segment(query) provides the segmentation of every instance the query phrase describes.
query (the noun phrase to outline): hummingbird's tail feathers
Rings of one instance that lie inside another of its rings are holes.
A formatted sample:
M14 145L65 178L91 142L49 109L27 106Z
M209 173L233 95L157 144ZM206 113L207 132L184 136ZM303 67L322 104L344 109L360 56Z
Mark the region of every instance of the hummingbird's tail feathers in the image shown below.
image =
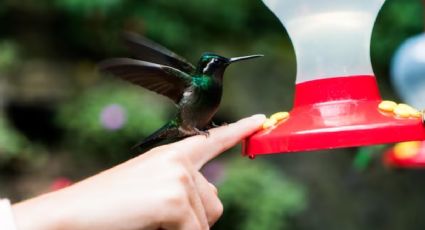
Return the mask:
M147 151L155 147L161 142L169 138L170 137L174 137L178 136L178 127L175 123L175 122L171 121L159 129L149 136L133 146L131 149L134 150L138 149L142 151Z

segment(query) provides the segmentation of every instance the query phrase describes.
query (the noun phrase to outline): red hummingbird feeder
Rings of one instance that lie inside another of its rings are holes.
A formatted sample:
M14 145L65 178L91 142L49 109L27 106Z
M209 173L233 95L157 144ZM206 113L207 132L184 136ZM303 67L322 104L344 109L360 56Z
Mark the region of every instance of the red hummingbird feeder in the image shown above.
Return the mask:
M425 139L425 130L422 120L422 114L408 115L387 109L386 102L383 103L371 65L369 48L374 21L385 0L352 0L342 1L320 0L263 0L266 5L275 13L287 30L294 45L297 61L297 77L295 89L294 107L289 113L288 117L271 126L259 131L244 141L244 154L254 159L255 155L295 152L358 146Z
M411 141L409 142L405 142L399 143L387 151L384 155L383 160L385 164L393 168L400 168L423 169L425 166L425 142L421 141Z

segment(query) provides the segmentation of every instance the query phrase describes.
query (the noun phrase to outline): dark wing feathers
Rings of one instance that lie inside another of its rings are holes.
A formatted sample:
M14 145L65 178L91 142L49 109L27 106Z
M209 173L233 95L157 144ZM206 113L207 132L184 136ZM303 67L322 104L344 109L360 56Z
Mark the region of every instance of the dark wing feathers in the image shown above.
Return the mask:
M110 73L125 80L133 83L170 98L177 104L180 100L184 91L191 83L191 76L175 68L158 64L127 58L116 58L107 60L99 64L99 70Z
M150 40L135 33L129 32L125 32L124 36L126 44L131 52L139 59L151 62L165 65L170 66L183 71L187 73L194 73L195 68L192 64L173 52L162 46Z

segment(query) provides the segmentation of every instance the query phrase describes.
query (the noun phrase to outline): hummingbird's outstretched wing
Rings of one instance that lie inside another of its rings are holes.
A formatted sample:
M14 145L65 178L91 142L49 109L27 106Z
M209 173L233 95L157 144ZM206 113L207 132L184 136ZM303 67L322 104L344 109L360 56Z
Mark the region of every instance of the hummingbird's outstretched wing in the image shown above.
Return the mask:
M194 73L195 67L189 62L180 56L160 45L144 37L132 32L126 32L124 35L126 44L131 52L133 52L136 57L142 60L174 67L187 73Z
M102 62L98 65L101 71L112 73L114 75L155 92L163 95L173 100L177 105L180 100L185 89L190 85L192 80L191 76L175 68L158 64L127 58L114 58Z

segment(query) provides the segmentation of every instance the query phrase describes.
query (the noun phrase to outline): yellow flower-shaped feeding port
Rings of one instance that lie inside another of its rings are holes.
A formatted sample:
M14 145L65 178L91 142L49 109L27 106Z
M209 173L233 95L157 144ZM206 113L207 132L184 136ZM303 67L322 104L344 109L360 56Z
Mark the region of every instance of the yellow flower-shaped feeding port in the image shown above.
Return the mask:
M277 112L270 116L270 119L277 119L275 120L280 121L285 119L289 117L289 113L287 112Z
M402 118L408 118L410 117L411 107L407 106L404 104L401 104L397 105L394 109L394 111L393 111L396 116Z
M267 129L272 127L277 124L278 121L275 119L268 118L263 124L262 127L263 129Z
M414 108L409 105L405 104L402 103L398 104L392 101L382 101L378 106L379 110L383 112L389 113L393 113L396 117L401 118L421 118L422 114L421 112Z
M406 159L410 158L414 156L418 153L420 148L421 142L417 141L411 141L409 142L405 142L399 143L394 146L394 155L399 159Z
M289 117L289 113L287 112L277 112L272 115L263 123L262 128L264 129L268 129L274 126L279 122L288 118Z
M379 109L384 112L393 112L397 105L398 104L393 101L389 101L385 100L387 101L382 101L378 106Z

